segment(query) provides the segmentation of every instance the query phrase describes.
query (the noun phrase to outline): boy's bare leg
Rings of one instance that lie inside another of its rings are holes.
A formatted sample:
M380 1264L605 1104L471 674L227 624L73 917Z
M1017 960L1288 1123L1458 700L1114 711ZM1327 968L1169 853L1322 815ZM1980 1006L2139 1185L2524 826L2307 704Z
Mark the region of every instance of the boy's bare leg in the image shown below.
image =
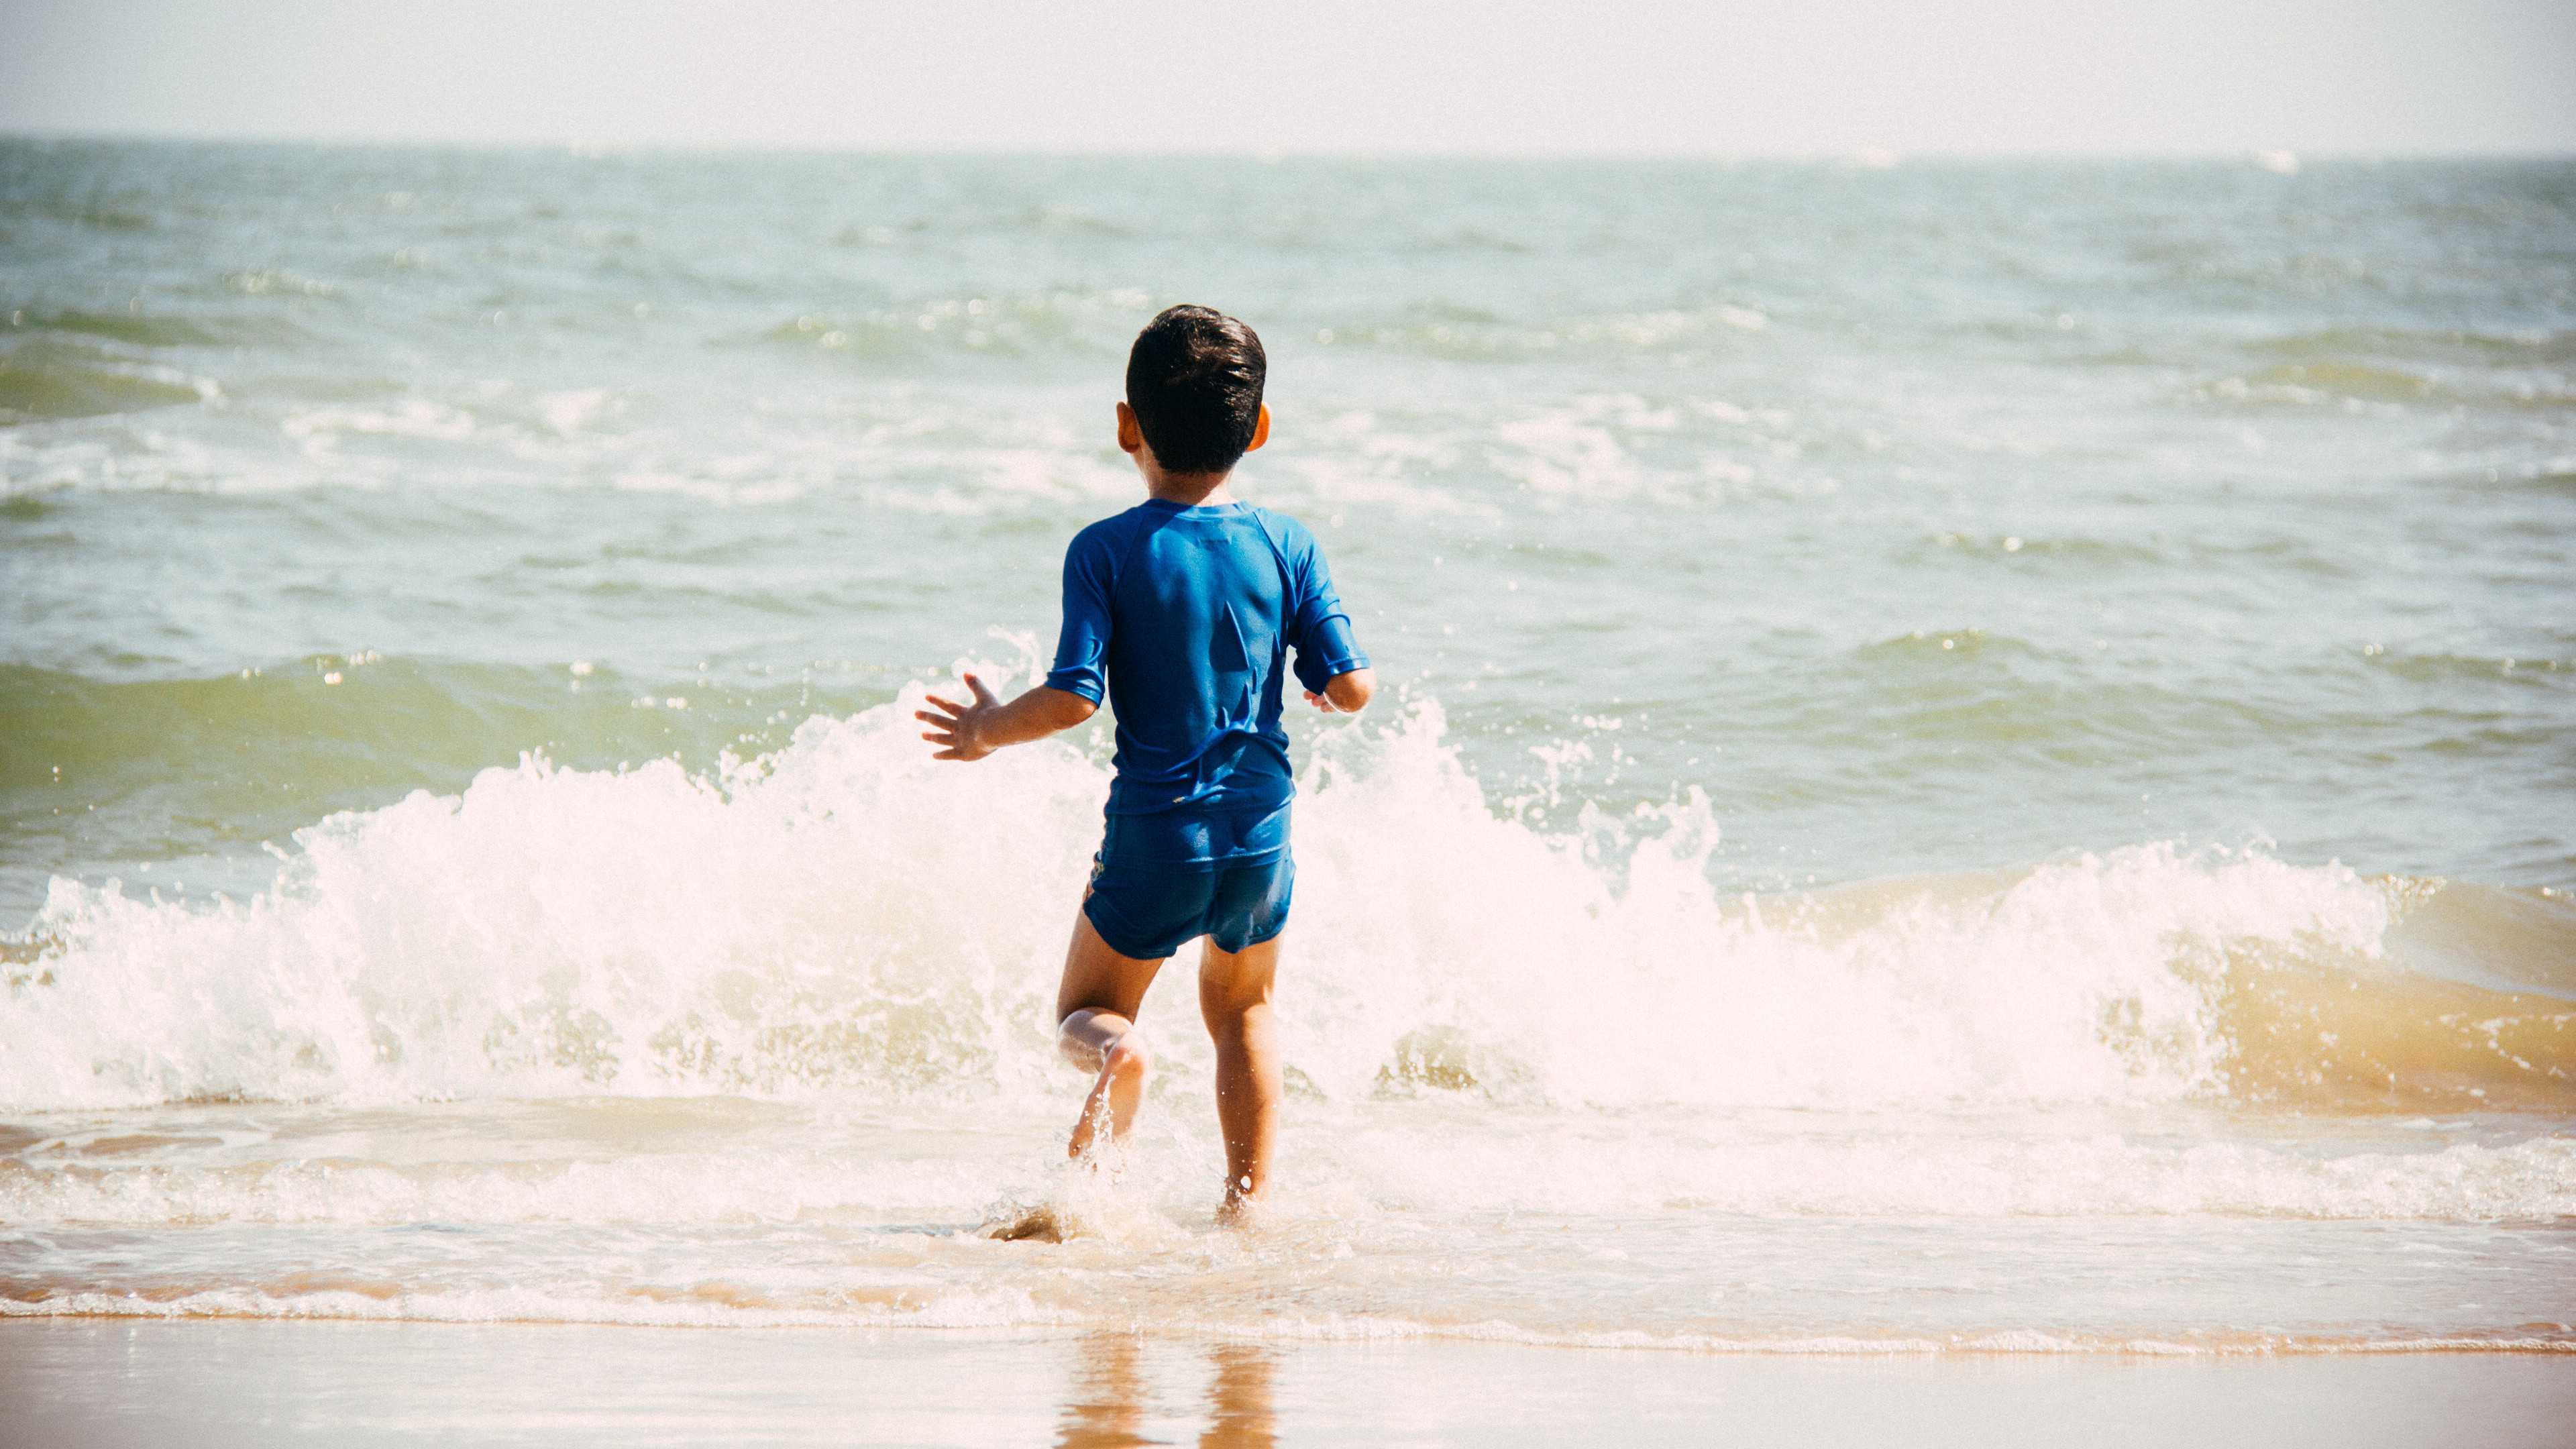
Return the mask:
M1090 1148L1105 1125L1115 1141L1124 1141L1131 1133L1151 1069L1150 1053L1134 1025L1138 1009L1164 958L1144 960L1119 955L1102 939L1086 915L1078 912L1058 996L1059 1048L1071 1063L1097 1074L1072 1133L1067 1154L1077 1158Z
M1221 950L1212 937L1203 943L1199 985L1201 1013L1215 1045L1217 1108L1226 1146L1228 1180L1219 1221L1239 1223L1264 1192L1275 1153L1283 1088L1271 997L1282 939L1275 937L1235 953Z

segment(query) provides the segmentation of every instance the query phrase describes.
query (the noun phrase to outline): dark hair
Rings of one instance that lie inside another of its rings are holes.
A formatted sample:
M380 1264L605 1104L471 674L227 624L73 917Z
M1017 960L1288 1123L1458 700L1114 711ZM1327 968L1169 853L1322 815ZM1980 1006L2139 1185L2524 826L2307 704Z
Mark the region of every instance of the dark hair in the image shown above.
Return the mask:
M1251 444L1256 431L1266 375L1266 356L1257 334L1248 325L1206 307L1182 304L1161 312L1140 332L1131 351L1126 377L1126 396L1157 462L1170 473L1219 473L1231 470Z

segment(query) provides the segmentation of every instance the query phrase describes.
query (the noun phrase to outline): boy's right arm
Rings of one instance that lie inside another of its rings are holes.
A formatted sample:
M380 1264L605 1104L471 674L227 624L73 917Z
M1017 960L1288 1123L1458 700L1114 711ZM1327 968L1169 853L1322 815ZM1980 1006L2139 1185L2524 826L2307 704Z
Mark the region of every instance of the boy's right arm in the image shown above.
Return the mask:
M963 677L974 698L963 704L930 695L927 702L942 712L916 711L916 718L935 727L922 738L941 747L935 759L972 761L1008 745L1037 740L1083 723L1093 715L1105 690L1105 662L1112 626L1110 602L1117 546L1124 540L1115 518L1082 530L1068 547L1063 576L1063 622L1054 666L1045 681L1004 704L970 672Z
M974 698L964 705L931 695L926 701L943 712L916 711L916 718L935 727L921 738L943 747L933 755L935 759L969 761L984 757L1005 746L1044 738L1087 721L1098 707L1094 701L1080 695L1039 684L1005 704L971 672L962 676Z

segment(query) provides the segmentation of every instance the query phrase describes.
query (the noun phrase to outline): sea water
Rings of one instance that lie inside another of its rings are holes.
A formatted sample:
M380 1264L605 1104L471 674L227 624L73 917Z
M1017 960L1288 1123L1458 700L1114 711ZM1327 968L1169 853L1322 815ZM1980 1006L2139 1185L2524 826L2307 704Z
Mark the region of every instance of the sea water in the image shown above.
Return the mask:
M1576 164L648 154L0 143L0 1313L1141 1333L1159 1341L1406 1340L1878 1353L2576 1350L2576 166L2561 162ZM1258 1232L1212 1226L1222 1164L1186 956L1146 999L1162 1065L1134 1153L1113 1179L1062 1160L1080 1080L1052 1051L1052 995L1109 779L1106 721L968 766L932 762L909 713L965 666L1013 688L1045 669L1065 540L1142 495L1111 431L1127 341L1177 301L1223 307L1263 333L1276 429L1235 487L1315 528L1386 689L1364 718L1297 718L1299 893L1278 999L1290 1097L1274 1213ZM982 1230L1047 1206L1065 1242L996 1242Z

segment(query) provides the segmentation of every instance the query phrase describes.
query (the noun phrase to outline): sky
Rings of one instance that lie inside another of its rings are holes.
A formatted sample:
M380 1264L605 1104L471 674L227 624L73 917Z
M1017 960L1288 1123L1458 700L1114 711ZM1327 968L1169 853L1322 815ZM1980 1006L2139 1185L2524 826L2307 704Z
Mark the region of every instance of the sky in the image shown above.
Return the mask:
M1551 155L2202 154L2279 150L2318 154L2576 153L2576 0L1866 0L1808 4L1608 0L1556 4L1317 0L1268 5L1182 0L735 1L585 0L0 0L0 132L23 134L904 150Z

